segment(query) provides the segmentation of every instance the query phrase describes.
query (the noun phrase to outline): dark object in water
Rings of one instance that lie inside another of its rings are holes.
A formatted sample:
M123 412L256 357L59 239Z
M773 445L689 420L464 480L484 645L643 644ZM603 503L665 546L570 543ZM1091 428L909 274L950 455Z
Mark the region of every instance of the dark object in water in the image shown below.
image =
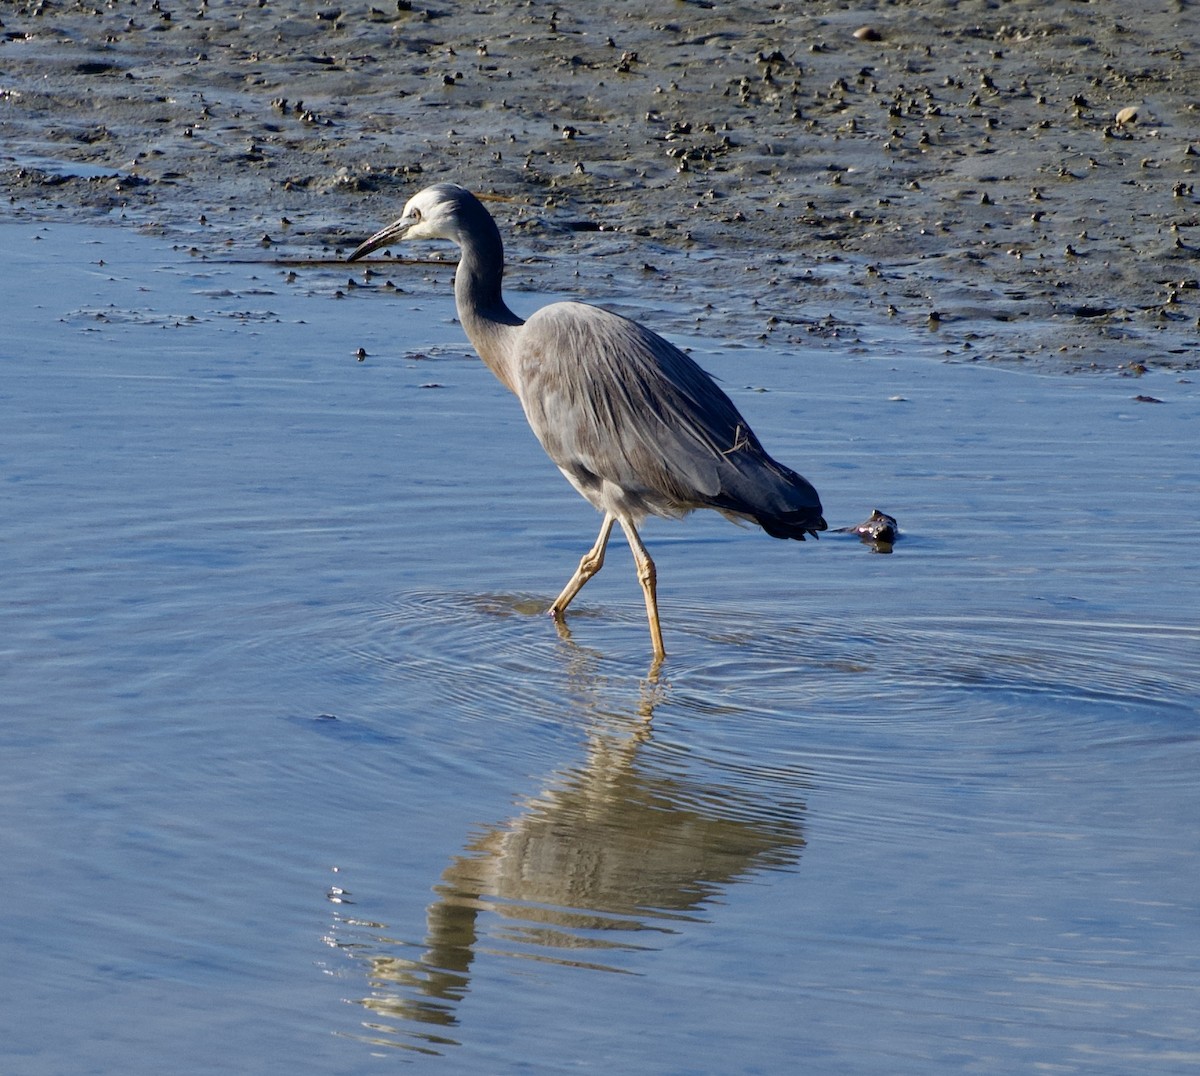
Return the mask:
M864 544L871 546L873 552L890 554L898 535L898 525L895 518L875 508L868 519L858 525L835 529L835 533L857 533Z

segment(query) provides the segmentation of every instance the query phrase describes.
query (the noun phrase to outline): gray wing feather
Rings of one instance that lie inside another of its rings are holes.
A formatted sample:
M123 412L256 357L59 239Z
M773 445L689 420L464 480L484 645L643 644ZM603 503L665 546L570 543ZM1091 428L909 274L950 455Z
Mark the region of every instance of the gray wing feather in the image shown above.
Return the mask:
M731 400L689 356L641 325L602 309L578 303L557 303L540 310L524 325L519 338L519 394L531 426L552 460L600 507L600 502L586 491L590 482L610 483L623 491L632 512L676 515L701 506L753 517L805 510L819 520L820 502L809 483L768 456Z

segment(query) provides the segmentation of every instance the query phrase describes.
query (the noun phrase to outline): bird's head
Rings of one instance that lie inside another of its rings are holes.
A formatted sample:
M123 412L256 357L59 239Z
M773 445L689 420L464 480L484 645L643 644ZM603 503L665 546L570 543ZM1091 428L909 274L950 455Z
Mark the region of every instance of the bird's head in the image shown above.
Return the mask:
M407 202L402 216L366 240L349 255L347 261L354 261L373 251L405 239L445 239L460 243L464 221L477 211L486 213L481 204L468 190L455 184L444 183L425 188Z

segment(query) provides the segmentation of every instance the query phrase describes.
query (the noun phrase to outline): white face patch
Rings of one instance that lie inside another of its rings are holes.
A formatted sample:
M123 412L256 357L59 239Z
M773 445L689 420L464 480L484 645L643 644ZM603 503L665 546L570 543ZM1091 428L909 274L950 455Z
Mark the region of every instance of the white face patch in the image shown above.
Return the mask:
M412 239L452 239L453 237L445 227L447 202L434 191L425 190L413 197L406 205L403 219L410 221L405 237Z
M404 219L412 218L412 222L405 233L405 239L416 239L439 238L440 236L428 220L415 214L410 211L406 211Z

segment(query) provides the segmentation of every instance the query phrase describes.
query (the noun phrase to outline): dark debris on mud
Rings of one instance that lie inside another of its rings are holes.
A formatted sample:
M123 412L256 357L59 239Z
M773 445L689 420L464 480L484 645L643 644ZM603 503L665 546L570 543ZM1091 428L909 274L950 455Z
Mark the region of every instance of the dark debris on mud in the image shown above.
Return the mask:
M1136 13L1119 3L865 3L851 11L826 0L801 4L599 3L575 12L541 0L442 7L411 2L322 9L292 0L247 5L231 0L38 0L4 5L0 33L0 186L11 213L100 217L148 225L213 252L262 245L293 256L334 255L398 214L404 199L427 183L452 178L487 196L509 239L511 286L668 310L658 327L788 347L809 346L832 317L840 345L866 348L883 333L922 333L922 345L960 361L1031 363L1050 370L1200 365L1200 203L1194 185L1200 154L1200 69L1179 43L1197 39L1200 15L1174 2Z

